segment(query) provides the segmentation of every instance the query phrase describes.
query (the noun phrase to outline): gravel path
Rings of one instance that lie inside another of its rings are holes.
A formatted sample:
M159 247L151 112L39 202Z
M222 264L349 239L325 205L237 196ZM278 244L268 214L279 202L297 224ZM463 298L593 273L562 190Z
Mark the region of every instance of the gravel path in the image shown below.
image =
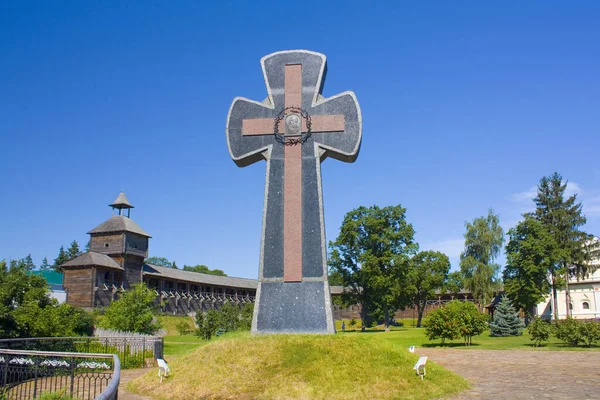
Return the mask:
M457 396L453 399L594 399L600 399L600 352L592 351L562 351L474 350L419 348L416 353L427 356L431 360L464 377L471 383L472 389Z

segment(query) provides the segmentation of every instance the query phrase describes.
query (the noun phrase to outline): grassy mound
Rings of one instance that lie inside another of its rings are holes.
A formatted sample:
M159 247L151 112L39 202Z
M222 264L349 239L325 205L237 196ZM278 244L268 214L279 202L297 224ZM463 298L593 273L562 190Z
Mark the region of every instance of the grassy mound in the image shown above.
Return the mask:
M464 379L428 361L426 378L422 382L412 369L419 355L409 353L405 347L377 338L378 334L356 335L284 335L252 337L248 334L238 334L214 341L189 354L169 361L172 372L169 378L159 385L155 370L130 383L130 387L137 392L158 399L360 399L426 399L443 397L466 389L468 385Z

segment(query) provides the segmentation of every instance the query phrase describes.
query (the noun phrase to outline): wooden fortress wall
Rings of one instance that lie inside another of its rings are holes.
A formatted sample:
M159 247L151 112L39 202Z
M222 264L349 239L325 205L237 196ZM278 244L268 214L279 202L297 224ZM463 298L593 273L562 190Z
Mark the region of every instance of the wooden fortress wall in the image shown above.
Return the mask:
M91 267L81 267L71 268L64 271L63 285L67 294L67 303L78 307L89 308L93 307L93 299L95 276L95 268L90 266Z

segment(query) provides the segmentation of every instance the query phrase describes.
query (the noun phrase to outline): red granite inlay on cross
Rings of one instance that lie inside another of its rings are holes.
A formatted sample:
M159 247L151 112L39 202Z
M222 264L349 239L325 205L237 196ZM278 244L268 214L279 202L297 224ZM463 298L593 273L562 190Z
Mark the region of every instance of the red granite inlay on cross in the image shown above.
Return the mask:
M284 146L284 158L285 162L284 173L284 282L297 282L302 281L302 144ZM286 108L291 107L302 108L302 65L285 65L285 81L284 92Z
M284 145L284 225L283 229L284 241L283 257L284 267L284 282L302 282L302 148L302 144ZM284 98L284 108L290 107L301 108L302 104L302 64L297 64L285 65ZM345 130L345 122L344 115L327 115L323 116L310 116L311 124L311 132L340 132ZM243 119L242 124L242 135L246 136L274 134L274 119L260 118L258 119ZM285 122L283 118L279 123L278 132L285 132ZM308 132L306 119L302 118L302 132Z

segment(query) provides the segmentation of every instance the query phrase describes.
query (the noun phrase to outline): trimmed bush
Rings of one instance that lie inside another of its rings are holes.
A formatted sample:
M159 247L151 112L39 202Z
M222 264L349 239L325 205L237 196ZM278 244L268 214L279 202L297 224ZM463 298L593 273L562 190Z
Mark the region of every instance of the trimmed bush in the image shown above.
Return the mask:
M534 341L534 345L537 347L541 346L543 343L548 341L552 333L553 329L552 325L548 322L543 320L536 316L533 321L528 325L527 329L530 335L530 340Z
M556 323L555 328L555 335L557 339L571 346L576 346L583 341L579 327L578 322L574 319L569 317Z
M431 312L425 322L426 334L430 340L441 338L444 345L446 339L451 340L457 339L463 337L465 341L465 345L471 345L472 337L482 333L487 327L487 315L480 313L475 305L470 302L452 301L444 307Z
M595 321L583 321L579 323L579 329L581 340L589 347L590 347L597 342L600 341L600 323Z

